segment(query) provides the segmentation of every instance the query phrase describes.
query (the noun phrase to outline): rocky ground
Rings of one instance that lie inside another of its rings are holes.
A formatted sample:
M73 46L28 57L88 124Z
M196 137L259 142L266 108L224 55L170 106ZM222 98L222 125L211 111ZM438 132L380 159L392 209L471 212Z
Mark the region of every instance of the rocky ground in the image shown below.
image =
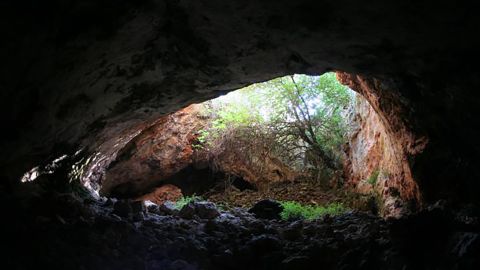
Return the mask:
M139 202L98 200L72 193L47 192L29 183L28 189L16 193L2 194L2 243L3 269L211 269L449 269L479 269L480 227L478 212L464 207L462 211L452 211L441 202L418 214L398 220L385 220L365 213L353 212L334 217L326 217L313 221L294 220L290 221L261 219L244 209L237 208L227 212L218 210L213 203L205 202L192 203L177 211L166 205L145 207Z

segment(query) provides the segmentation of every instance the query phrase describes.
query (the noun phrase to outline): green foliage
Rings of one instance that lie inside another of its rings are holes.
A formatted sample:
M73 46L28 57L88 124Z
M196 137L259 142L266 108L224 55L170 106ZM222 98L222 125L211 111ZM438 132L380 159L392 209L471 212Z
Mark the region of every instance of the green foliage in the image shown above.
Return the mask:
M186 205L191 202L197 201L201 201L203 199L199 196L196 196L195 194L191 196L182 196L179 200L175 202L175 208L179 210L183 208Z
M344 207L341 203L332 203L325 206L309 206L301 205L300 203L292 201L288 201L284 202L280 202L284 209L281 214L281 218L285 220L294 219L298 219L296 218L302 219L313 220L321 217L328 214L333 216L341 214L347 211L348 209Z
M228 136L235 136L235 140L242 141L242 137L249 142L258 141L268 148L270 154L297 168L309 165L334 169L340 164L342 155L341 146L345 143L347 126L344 116L348 107L351 103L353 96L347 87L343 86L336 80L335 73L327 73L321 76L292 75L278 78L262 83L258 83L236 91L208 103L211 121L209 127L200 134L198 145L194 145L195 148L207 148L218 145Z
M380 171L378 168L374 170L371 174L367 180L368 183L373 186L376 184L380 173Z
M208 136L209 136L210 132L207 130L200 130L199 133L200 134L198 138L198 141L201 143L205 143Z
M209 138L210 132L207 130L200 130L199 132L199 136L197 137L198 143L196 143L192 144L192 147L196 149L203 149L204 147L203 145L207 142L208 136Z

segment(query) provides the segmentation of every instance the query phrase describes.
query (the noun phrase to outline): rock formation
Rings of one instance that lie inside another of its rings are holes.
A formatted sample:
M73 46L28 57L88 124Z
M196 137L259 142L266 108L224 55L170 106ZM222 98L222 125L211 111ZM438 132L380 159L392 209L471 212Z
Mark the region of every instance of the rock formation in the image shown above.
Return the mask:
M355 104L350 116L351 130L349 131L344 168L344 174L346 178L347 186L351 187L357 192L361 194L373 196L380 200L379 204L382 209L382 215L387 216L394 216L398 217L402 215L404 211L415 209L416 205L408 205L408 203L416 203L421 202L417 184L413 180L409 166L404 164L406 157L403 152L398 152L393 143L382 121L368 101L361 96L357 96Z
M97 181L92 186L101 187L99 191L101 195L123 198L135 198L141 196L150 198L154 201L162 201L163 194L170 189L160 187L165 184L172 184L177 186L187 195L204 192L215 185L217 181L224 181L231 176L231 179L238 178L248 182L255 187L272 182L293 180L296 174L278 159L267 155L257 158L258 162L253 162L249 159L243 159L245 151L251 155L256 155L242 142L235 142L239 145L221 145L214 151L206 147L201 146L198 137L201 131L209 125L205 104L194 104L171 114L160 118L152 125L142 131L127 143L118 147L116 151L101 153L102 156L110 155L102 165L104 173L94 180L92 176L84 181ZM88 170L98 170L98 165L86 167L87 175L93 175ZM180 192L174 191L171 198L175 198ZM234 137L225 141L237 141Z
M137 200L144 201L150 201L158 205L160 205L167 201L175 202L179 200L183 195L180 188L170 184L166 184L154 189L154 191L137 198Z

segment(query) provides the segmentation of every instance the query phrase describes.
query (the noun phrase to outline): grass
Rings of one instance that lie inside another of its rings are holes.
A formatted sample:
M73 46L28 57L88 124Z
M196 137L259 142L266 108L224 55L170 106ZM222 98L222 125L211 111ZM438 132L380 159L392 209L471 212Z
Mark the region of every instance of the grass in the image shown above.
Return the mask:
M291 201L286 201L284 202L280 202L284 208L281 214L280 214L282 219L286 220L299 218L300 219L314 220L328 214L333 216L341 214L349 210L340 203L331 203L327 205L323 206L319 206L301 205L300 203Z
M175 208L179 210L183 208L184 206L193 201L200 201L203 199L199 196L196 196L195 194L191 196L185 196L181 197L178 201L175 202Z

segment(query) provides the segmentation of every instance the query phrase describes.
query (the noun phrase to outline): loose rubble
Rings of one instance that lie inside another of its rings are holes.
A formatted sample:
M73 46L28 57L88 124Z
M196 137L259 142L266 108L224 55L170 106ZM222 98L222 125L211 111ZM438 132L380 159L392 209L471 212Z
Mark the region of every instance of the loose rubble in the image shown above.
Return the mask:
M70 194L47 194L28 197L28 204L24 203L27 198L16 198L16 204L4 197L1 204L4 217L8 217L2 225L7 236L3 242L8 248L4 254L7 258L29 258L18 260L4 260L4 269L146 269L150 270L157 269L479 269L480 227L478 216L460 211L455 212L436 206L405 219L387 221L366 213L354 212L332 217L328 216L314 221L297 220L293 221L258 218L241 207L227 211L220 210L211 202L191 202L178 211L171 202L158 206L148 202L146 208L141 202L127 201L85 200ZM258 203L274 205L274 200Z

